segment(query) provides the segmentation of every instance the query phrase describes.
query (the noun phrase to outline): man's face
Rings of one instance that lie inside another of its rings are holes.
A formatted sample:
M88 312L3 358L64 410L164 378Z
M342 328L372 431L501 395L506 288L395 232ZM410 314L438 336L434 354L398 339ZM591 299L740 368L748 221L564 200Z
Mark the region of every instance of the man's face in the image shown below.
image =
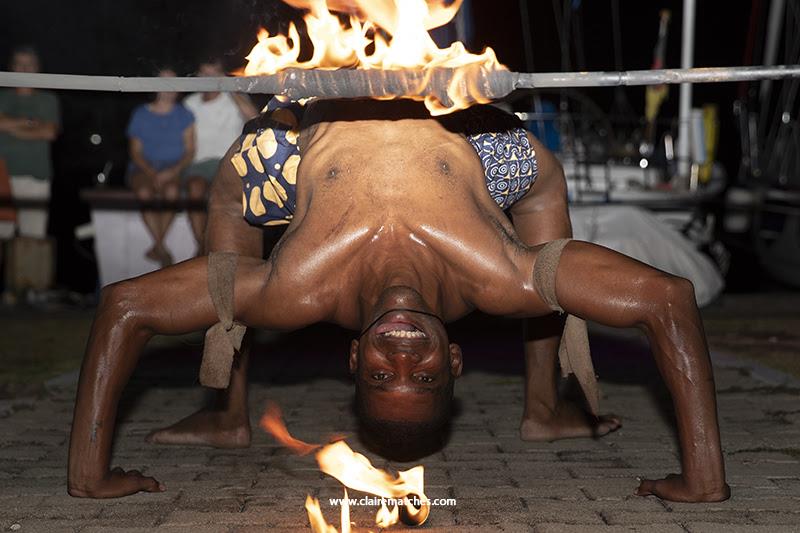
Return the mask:
M364 397L368 413L373 417L389 420L416 422L430 419L444 400L450 402L449 393L452 380L460 375L462 364L460 348L454 344L448 344L448 337L443 324L435 317L412 311L396 310L383 315L358 341L353 341L350 356L350 368Z
M12 58L11 65L11 69L13 72L28 73L38 73L40 68L38 57L34 54L23 52L21 53L16 53Z
M199 66L197 73L197 77L221 77L225 76L224 68L218 63L204 63Z

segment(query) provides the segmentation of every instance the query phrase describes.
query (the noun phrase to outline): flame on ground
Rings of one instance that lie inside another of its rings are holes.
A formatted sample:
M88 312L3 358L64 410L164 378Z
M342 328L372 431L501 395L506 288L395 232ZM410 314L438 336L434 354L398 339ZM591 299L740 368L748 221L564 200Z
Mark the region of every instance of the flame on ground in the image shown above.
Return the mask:
M264 430L272 435L279 443L288 448L298 455L306 455L318 449L322 445L312 445L296 439L290 435L282 420L280 408L275 403L269 402L266 410L260 421L260 425Z
M345 486L341 508L340 529L341 533L350 533L351 529L349 504L347 488L385 498L400 500L412 495L424 502L427 498L424 493L424 467L420 466L404 471L399 471L396 476L386 471L375 468L365 456L354 451L342 440L325 445L311 444L296 439L290 435L282 419L280 410L276 404L270 402L261 420L261 427L282 444L298 455L305 455L317 449L315 457L321 471L335 478ZM305 504L312 530L316 533L339 533L335 527L327 522L322 513L318 500L308 495ZM383 502L375 517L375 523L381 528L386 528L397 523L401 517L398 505L392 505L391 511ZM406 499L406 515L413 516L420 512Z
M424 69L445 68L454 70L454 75L446 90L451 103L445 104L433 95L421 95L427 84L427 79L414 93L401 96L424 101L432 114L439 115L468 107L474 103L485 103L490 100L475 90L475 78L495 70L505 70L490 47L481 54L470 54L461 42L456 42L446 49L439 49L427 31L451 22L464 0L456 0L449 5L443 0L283 0L288 4L307 11L304 19L313 49L312 58L300 62L300 39L298 30L294 23L290 24L287 35L271 35L263 28L258 35L258 42L247 57L248 63L243 74L250 76L272 74L287 68L311 69L316 68L409 69ZM344 25L333 11L350 13L348 23Z

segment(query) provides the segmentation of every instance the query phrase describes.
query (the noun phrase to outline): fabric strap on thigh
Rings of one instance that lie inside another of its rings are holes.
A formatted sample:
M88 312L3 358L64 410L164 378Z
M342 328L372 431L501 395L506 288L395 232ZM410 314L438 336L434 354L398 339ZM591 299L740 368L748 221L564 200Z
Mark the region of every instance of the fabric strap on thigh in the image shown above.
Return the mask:
M599 413L599 390L590 352L587 329L585 321L573 315L567 315L564 329L559 349L559 358L562 374L565 378L570 374L575 374L586 398L589 409L596 417ZM558 302L556 294L556 279L558 266L563 250L571 239L560 239L548 243L539 251L534 268L534 283L536 291L552 310L564 313L563 309Z
M246 331L246 326L233 322L233 311L234 289L238 254L227 252L212 252L208 257L208 288L215 309L220 321L206 331L202 363L200 368L199 379L201 384L208 387L223 389L229 386L234 354L241 348L242 339Z

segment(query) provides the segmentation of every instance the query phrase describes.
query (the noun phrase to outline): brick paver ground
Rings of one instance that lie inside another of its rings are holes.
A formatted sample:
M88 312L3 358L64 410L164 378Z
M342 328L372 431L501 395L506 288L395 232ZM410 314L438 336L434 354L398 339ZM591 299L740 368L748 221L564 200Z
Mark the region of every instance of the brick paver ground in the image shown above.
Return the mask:
M425 531L676 532L800 531L800 392L795 381L749 367L741 360L719 355L715 366L724 447L732 500L715 504L677 504L633 496L637 476L662 476L678 469L675 434L666 397L648 352L637 340L593 334L594 352L603 390L603 409L621 415L625 427L606 438L527 444L517 438L522 396L518 325L509 321L471 319L452 335L464 345L467 372L457 385L458 412L448 446L425 460L428 496L457 498L457 506L434 509ZM154 475L169 487L164 494L141 494L115 501L77 500L66 495L65 467L74 391L70 378L51 383L48 393L37 399L6 402L0 409L0 529L27 532L71 531L115 533L156 530L175 533L303 531L309 528L302 505L307 493L323 498L323 512L334 523L339 512L324 500L342 494L338 482L318 472L312 458L292 457L256 429L252 448L234 451L147 445L142 439L150 429L173 422L201 404L204 394L194 383L198 359L194 336L187 343L151 348L125 395L113 463ZM269 398L284 407L290 430L298 437L314 442L329 434L353 432L352 391L345 372L346 334L325 327L285 337L260 339L251 395L252 417L255 421ZM354 521L366 527L375 509L354 509ZM352 447L363 450L354 436L349 438ZM380 467L387 463L373 457Z

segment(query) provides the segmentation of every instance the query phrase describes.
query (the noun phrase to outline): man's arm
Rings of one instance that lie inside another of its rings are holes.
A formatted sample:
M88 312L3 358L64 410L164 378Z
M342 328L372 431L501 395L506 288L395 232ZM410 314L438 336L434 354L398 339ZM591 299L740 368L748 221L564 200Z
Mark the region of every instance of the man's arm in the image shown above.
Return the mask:
M643 480L637 491L639 495L653 494L671 501L719 501L729 498L730 490L726 483L717 416L713 373L700 315L696 305L693 287L689 281L660 271L609 249L588 243L575 241L567 244L557 266L555 281L555 298L565 312L612 327L638 327L647 334L657 365L672 396L677 420L683 472L660 480ZM540 287L535 291L525 291L526 316L545 316L552 310L539 293ZM540 248L532 250L530 258L535 266Z
M248 95L239 93L230 93L239 110L241 116L243 120L248 121L258 116L259 112Z
M57 123L53 122L21 118L17 118L0 115L0 130L20 139L27 140L37 140L54 141L58 134L58 127Z
M118 398L133 369L148 338L156 331L174 332L176 328L188 330L207 328L218 319L208 296L206 262L204 257L144 277L110 286L104 290L83 365L70 444L69 477L69 494L84 497L117 497L141 491L162 491L166 488L153 478L143 476L137 471L110 470L110 450ZM235 252L241 256L237 272L236 293L237 317L248 324L267 326L272 325L269 317L256 313L247 318L248 307L252 310L265 309L263 302L268 264L262 261L262 231L246 223L241 214L241 180L230 162L230 157L239 145L235 142L222 161L211 190L206 245L209 250ZM274 301L288 301L283 297L269 296ZM189 295L195 297L193 303L186 300Z

